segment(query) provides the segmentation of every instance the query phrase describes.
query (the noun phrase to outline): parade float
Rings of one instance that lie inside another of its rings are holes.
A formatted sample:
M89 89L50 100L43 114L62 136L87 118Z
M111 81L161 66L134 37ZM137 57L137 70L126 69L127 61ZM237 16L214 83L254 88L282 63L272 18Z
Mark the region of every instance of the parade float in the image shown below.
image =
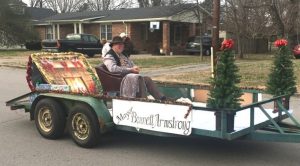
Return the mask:
M160 90L167 96L174 99L183 98L185 100L171 101L164 101L141 98L126 98L118 95L118 83L122 78L107 71L104 66L95 69L91 67L82 54L69 52L71 53L40 53L31 55L28 62L26 79L31 92L6 102L6 106L10 106L12 110L23 109L30 114L30 119L34 120L40 134L44 137L50 139L56 139L61 138L66 128L75 143L83 147L94 147L105 133L114 130L123 130L138 133L169 137L175 137L204 136L228 140L244 139L269 141L300 142L299 129L300 125L292 115L293 111L283 106L282 100L288 97L292 94L285 94L265 100L262 99L263 90L255 88L242 88L234 98L235 102L242 101L238 106L228 107L212 104L220 101L213 97L211 85L157 82ZM281 123L286 118L291 118L294 125ZM277 112L266 106L275 103L278 108ZM214 89L218 84L219 80L214 80ZM209 100L210 105L206 106ZM220 93L215 90L215 94Z

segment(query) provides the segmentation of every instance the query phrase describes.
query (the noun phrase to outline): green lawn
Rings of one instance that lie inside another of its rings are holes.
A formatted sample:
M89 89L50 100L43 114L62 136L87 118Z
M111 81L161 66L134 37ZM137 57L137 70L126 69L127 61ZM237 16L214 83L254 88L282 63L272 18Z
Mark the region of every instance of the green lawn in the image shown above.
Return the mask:
M132 58L132 59L136 65L140 66L143 69L149 69L153 68L154 69L158 68L169 67L192 64L203 63L208 63L209 58L207 57L205 57L203 61L200 61L200 58L197 56L148 56L144 57L141 55L140 57L136 56ZM91 65L94 66L99 65L97 64L101 63L101 59L99 58L89 58L88 60Z
M241 76L241 81L240 86L246 86L257 87L261 88L265 86L268 78L272 64L273 56L271 55L254 55L259 58L251 57L246 57L242 60L236 60L237 65L239 68L239 73ZM155 80L166 81L182 82L191 83L201 83L208 84L210 80L211 75L211 71L209 70L203 70L205 71L191 72L183 73L164 76L162 76L154 77ZM300 87L300 59L293 59L294 65L294 70L298 86L298 90Z
M37 52L37 51L21 50L0 50L0 57L10 57L23 56L31 54Z

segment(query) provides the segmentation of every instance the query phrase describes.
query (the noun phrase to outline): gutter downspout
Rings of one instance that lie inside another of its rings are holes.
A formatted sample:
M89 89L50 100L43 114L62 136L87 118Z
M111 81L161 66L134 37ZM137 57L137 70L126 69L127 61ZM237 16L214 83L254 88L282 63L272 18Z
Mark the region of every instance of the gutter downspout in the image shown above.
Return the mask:
M128 28L127 24L123 21L123 23L125 26L125 32L128 37Z

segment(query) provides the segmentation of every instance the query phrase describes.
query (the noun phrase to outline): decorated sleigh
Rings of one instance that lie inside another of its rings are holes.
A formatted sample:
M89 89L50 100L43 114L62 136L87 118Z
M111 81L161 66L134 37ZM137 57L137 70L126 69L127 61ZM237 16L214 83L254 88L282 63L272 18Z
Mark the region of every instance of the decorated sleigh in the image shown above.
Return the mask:
M103 134L114 129L154 135L171 137L178 136L184 137L191 136L206 136L229 140L242 139L293 142L300 142L300 138L299 131L300 125L292 115L292 110L286 110L282 104L282 99L288 96L280 96L262 101L262 90L256 89L248 89L244 88L244 102L241 108L235 109L217 109L207 108L205 103L207 94L208 86L157 82L160 89L163 93L172 98L185 98L191 101L190 103L182 102L163 101L139 98L125 98L118 96L117 89L110 89L115 82L102 80L105 79L113 79L120 76L111 75L107 76L104 72L96 72L88 63L82 54L74 53L41 53L39 54L32 54L29 58L26 78L31 92L6 102L6 103L12 110L19 109L25 109L25 112L30 112L30 119L35 121L39 133L44 137L50 139L57 139L62 136L66 127L75 143L83 147L91 147L96 145ZM279 107L279 112L274 113L271 106L275 101ZM290 118L294 124L286 124L281 122L286 118Z

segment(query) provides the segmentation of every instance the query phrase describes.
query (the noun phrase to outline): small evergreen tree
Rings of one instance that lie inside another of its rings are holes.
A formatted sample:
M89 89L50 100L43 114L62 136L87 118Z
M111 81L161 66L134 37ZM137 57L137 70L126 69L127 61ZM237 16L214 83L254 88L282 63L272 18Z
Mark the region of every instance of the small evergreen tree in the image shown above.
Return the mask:
M238 68L235 64L234 61L234 56L232 52L233 43L234 42L230 39L223 41L221 49L223 50L223 52L220 56L216 66L214 78L211 81L211 87L212 87L209 93L209 97L207 103L207 107L214 108L227 108L232 109L240 107L240 105L239 101L241 100L240 98L242 94L241 89L236 85L241 82L240 81L240 77L238 74Z
M279 48L278 52L276 53L275 57L269 78L267 84L267 92L273 95L273 96L277 96L287 94L293 95L296 91L296 77L294 76L293 63L291 59L292 57L291 53L287 45L287 41L285 39L281 39L274 42L275 46Z

